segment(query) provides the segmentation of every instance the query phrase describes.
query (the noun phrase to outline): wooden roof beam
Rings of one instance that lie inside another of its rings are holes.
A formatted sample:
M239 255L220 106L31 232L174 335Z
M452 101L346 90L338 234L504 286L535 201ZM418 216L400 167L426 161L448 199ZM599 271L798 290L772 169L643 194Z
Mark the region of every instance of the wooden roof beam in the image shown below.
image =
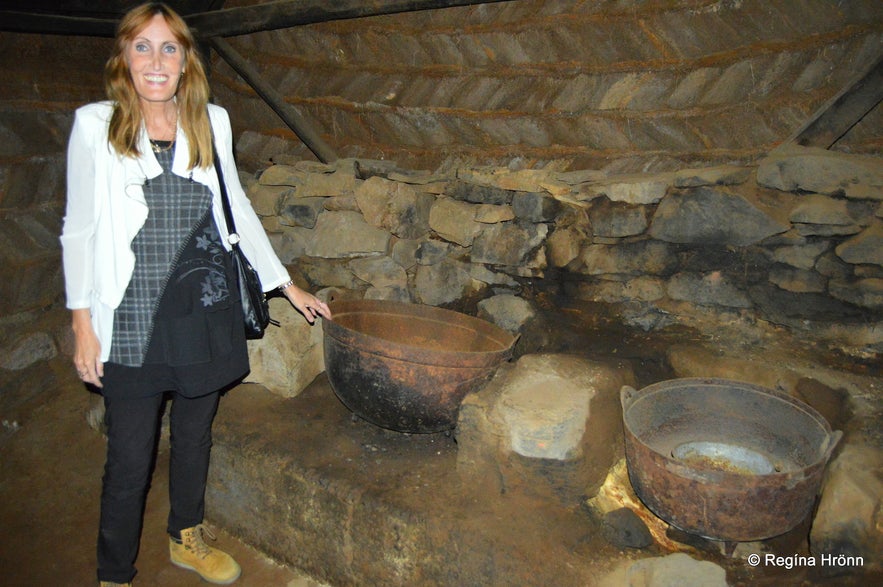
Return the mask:
M331 2L324 0L279 0L262 4L182 15L198 36L205 38L235 36L308 24L389 14L503 2L519 1L512 0L376 0L369 2L362 0L338 0ZM5 10L0 12L0 30L14 32L82 36L113 37L118 20Z
M783 145L795 144L808 147L830 148L869 112L883 100L883 54L864 71L823 106L798 130Z
M109 19L86 17L80 17L4 10L0 12L0 31L40 34L50 34L112 38L115 34L117 24L119 19Z
M326 163L335 161L338 157L332 148L323 141L313 127L299 111L288 103L281 94L265 81L256 69L245 59L226 41L220 38L212 38L207 41L212 47L255 91L276 113L321 162Z
M279 0L258 5L232 8L191 15L186 20L205 37L226 37L330 21L436 9L494 3L512 0L374 0L369 2L364 0L338 0L331 2L324 0Z

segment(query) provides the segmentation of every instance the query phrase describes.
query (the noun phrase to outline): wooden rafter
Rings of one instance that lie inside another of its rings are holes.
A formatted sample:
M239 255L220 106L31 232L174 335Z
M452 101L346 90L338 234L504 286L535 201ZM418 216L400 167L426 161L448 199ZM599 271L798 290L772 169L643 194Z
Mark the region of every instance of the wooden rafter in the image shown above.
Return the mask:
M511 2L520 0L377 0L369 2L362 0L279 0L256 5L230 8L182 15L201 38L227 37L336 20L359 18L399 13L503 2ZM0 30L14 32L84 36L112 37L115 33L117 19L85 17L35 12L0 10Z
M256 92L280 117L320 161L327 163L336 160L337 156L332 148L325 143L313 127L296 108L290 105L281 94L270 85L247 60L242 57L228 42L216 36L208 41L212 47Z
M207 37L221 36L226 37L330 21L463 6L514 1L508 0L380 0L369 2L362 0L338 0L331 2L324 0L280 0L252 6L238 7L188 16L188 23Z
M830 148L869 112L883 100L883 54L863 72L859 75L823 106L797 131L784 143L812 147Z

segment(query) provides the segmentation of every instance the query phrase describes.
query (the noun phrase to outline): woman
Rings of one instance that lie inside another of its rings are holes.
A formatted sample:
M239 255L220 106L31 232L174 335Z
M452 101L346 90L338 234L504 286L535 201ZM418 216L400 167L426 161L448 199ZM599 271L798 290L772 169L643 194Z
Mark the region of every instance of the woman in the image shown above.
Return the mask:
M68 148L68 198L62 240L67 299L75 340L74 362L81 380L100 389L105 402L108 445L103 481L98 547L98 578L101 585L129 585L132 581L164 394L172 393L169 526L171 563L197 572L208 582L227 584L237 580L241 568L228 554L205 545L202 526L212 424L222 389L248 372L248 360L237 281L230 262L218 178L213 165L213 135L243 251L258 271L265 289L278 288L311 325L318 316L331 318L327 304L295 286L273 250L240 185L233 158L231 128L226 111L208 103L209 86L191 33L178 15L161 3L148 3L124 15L104 74L109 101L87 105L77 110Z

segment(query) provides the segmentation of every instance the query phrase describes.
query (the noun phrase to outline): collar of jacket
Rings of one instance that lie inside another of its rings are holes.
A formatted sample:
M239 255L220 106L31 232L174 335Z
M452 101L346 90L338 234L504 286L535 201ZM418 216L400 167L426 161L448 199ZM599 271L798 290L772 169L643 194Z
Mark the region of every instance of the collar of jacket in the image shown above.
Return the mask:
M154 179L163 173L163 169L157 160L145 128L142 128L141 136L139 140L139 150L142 155L138 158L123 158L123 163L127 168L127 186L141 186L147 181ZM211 167L207 169L198 167L191 169L187 167L189 160L189 144L185 134L179 125L176 134L175 145L171 171L177 175L205 185L215 194L218 190L218 184L216 175ZM136 199L143 200L143 192L139 189L131 190L127 188L127 193Z

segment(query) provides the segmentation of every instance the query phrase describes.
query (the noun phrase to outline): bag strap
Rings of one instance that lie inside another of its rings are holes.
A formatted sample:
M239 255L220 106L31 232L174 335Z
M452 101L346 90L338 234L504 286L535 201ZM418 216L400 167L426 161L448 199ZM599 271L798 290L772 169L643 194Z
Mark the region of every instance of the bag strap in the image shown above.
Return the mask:
M212 133L212 146L214 165L218 179L223 209L228 231L228 241L232 246L237 246L240 238L236 230L235 224L227 191L225 181L213 135Z

